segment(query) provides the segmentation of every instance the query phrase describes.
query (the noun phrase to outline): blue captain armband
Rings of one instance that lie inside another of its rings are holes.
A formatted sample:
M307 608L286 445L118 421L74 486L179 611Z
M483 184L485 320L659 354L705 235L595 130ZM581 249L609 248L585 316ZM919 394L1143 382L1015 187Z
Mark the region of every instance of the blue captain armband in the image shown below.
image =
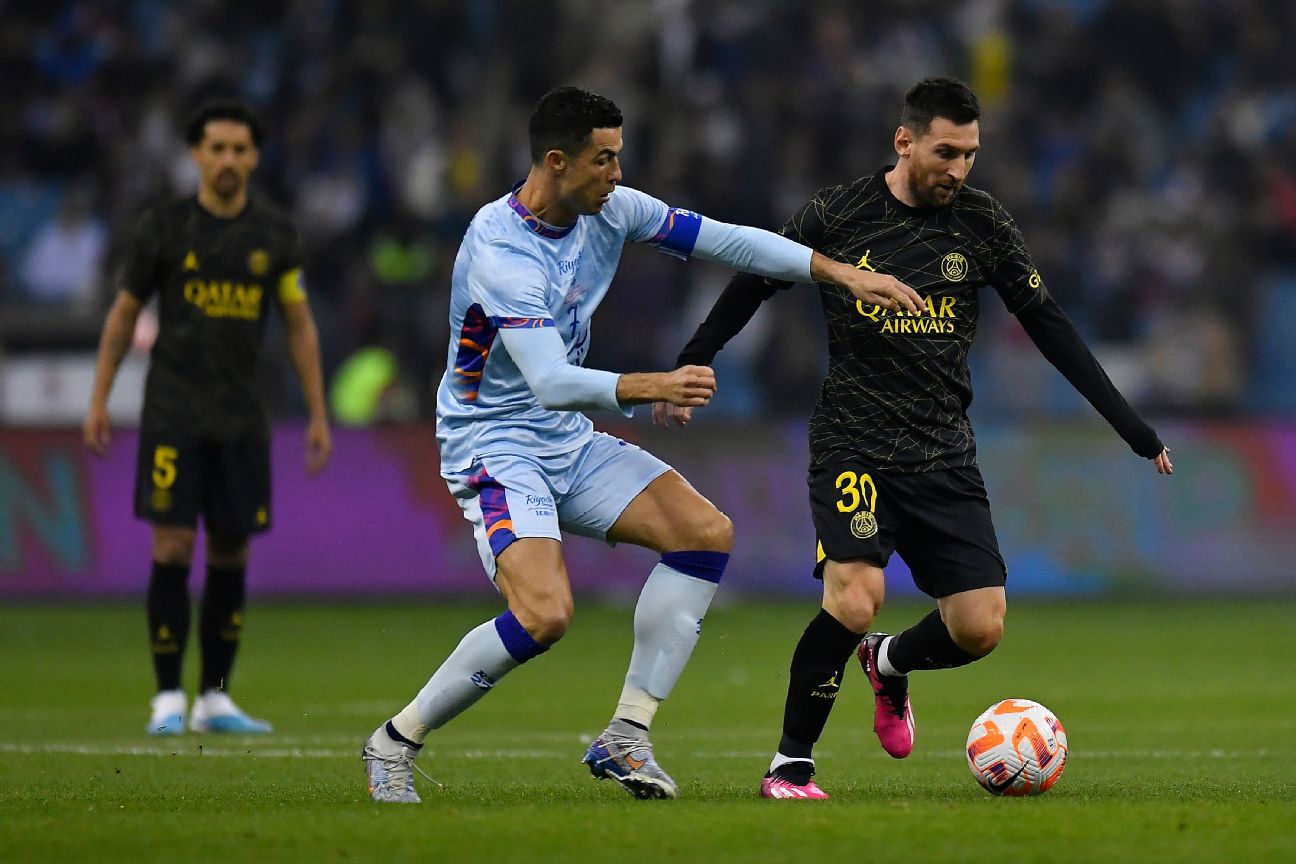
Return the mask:
M664 221L655 236L648 242L662 252L685 261L692 253L697 240L702 221L701 214L681 208L670 208Z

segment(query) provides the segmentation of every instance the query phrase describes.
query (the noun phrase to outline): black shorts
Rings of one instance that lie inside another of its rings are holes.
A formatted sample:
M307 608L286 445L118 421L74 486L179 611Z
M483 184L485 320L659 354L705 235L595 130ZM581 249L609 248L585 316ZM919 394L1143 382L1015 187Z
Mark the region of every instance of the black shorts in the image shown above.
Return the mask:
M919 590L936 598L978 588L1006 585L1006 569L995 535L988 498L979 470L974 465L919 474L882 473L865 460L847 457L810 469L809 486L812 516L818 539L816 578L821 578L825 560L866 560L885 567L893 551L899 553L909 567Z
M268 530L270 526L270 446L268 441L259 439L230 442L207 441L163 432L140 430L134 502L135 515L154 524L195 528L200 514L207 532L227 537L243 537Z

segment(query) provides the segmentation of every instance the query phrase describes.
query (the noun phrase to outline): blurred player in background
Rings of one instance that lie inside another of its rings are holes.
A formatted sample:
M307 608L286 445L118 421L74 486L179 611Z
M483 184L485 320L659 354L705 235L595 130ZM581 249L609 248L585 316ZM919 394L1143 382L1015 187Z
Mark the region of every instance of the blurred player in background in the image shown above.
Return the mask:
M623 115L610 100L575 88L559 88L542 98L529 123L531 169L522 184L478 211L464 238L453 270L447 367L438 392L438 433L442 473L474 532L482 564L507 603L507 610L468 633L409 705L376 729L363 748L370 797L379 802L419 802L412 776L414 761L428 734L469 708L512 670L546 651L566 633L574 602L562 554L562 532L643 546L662 554L643 587L634 615L634 647L621 696L608 725L582 758L595 778L612 778L637 798L675 798L679 788L655 760L647 734L660 702L669 696L697 641L706 611L720 582L732 543L731 521L665 463L637 447L594 429L582 410L599 409L629 413L628 406L662 400L685 408L706 405L715 389L713 372L704 366L686 365L671 372L618 374L581 367L590 346L590 318L608 290L625 242L648 243L677 258L699 257L785 281L842 283L865 303L917 309L918 297L892 278L856 270L770 232L717 222L620 185Z
M888 754L901 759L911 752L914 731L907 672L966 665L991 653L1003 633L1006 573L976 459L974 434L966 413L972 395L967 353L974 337L981 289L991 285L1042 352L1139 455L1154 461L1158 473L1171 474L1170 456L1156 434L1127 404L1048 291L1031 261L1018 228L996 198L964 184L979 148L979 103L967 86L951 78L922 80L908 92L894 142L898 163L842 186L823 189L782 227L781 234L862 270L893 275L923 296L919 312L902 312L861 301L830 283L819 286L828 330L829 370L809 425L811 513L819 540L815 576L823 581L822 608L804 632L793 654L781 742L760 789L764 797L807 800L829 797L814 781L812 750L826 724L850 655L857 652L875 693L875 730ZM679 364L706 364L752 317L762 301L790 283L740 273L734 277L680 356ZM866 632L884 601L884 568L893 550L904 557L919 588L936 600L937 609L900 635ZM654 422L689 422L691 406L654 405Z
M247 716L228 696L229 680L243 625L248 538L270 528L270 442L267 418L259 396L259 361L266 319L272 306L281 312L292 359L302 383L310 416L306 434L306 464L312 475L323 468L332 450L323 393L317 333L303 287L295 227L285 214L248 194L248 180L258 161L262 127L247 105L226 101L204 104L189 122L185 133L201 177L197 194L154 207L141 214L117 279L118 293L103 328L91 404L83 429L86 446L102 457L111 439L107 400L142 307L155 294L158 298L159 332L151 354L141 422L134 504L135 515L152 523L152 568L147 597L149 633L157 684L148 729L151 734L181 734L186 724L195 732L262 733L271 731L270 723ZM200 515L206 532L207 576L200 609L201 684L190 714L181 684L183 658L190 626L189 574Z

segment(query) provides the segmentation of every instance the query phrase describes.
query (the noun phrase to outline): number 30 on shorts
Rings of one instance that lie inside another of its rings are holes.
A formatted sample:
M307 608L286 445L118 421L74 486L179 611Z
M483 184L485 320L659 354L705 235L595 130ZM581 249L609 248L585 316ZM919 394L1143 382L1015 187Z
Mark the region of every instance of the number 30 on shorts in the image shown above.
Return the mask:
M850 513L856 511L863 503L869 512L875 511L877 492L876 484L868 473L858 474L851 471L845 471L838 475L834 484L841 494L841 499L837 503L837 509L843 513Z

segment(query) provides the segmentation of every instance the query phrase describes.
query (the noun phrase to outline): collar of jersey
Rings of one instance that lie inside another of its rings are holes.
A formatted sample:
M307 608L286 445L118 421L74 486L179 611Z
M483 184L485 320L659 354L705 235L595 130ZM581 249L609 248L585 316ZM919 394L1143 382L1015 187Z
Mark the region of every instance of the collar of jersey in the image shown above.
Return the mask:
M565 228L559 228L546 224L533 214L521 203L516 194L526 180L521 180L514 185L508 198L508 205L532 231L543 237L553 239L561 239L571 232L575 226L575 223Z

